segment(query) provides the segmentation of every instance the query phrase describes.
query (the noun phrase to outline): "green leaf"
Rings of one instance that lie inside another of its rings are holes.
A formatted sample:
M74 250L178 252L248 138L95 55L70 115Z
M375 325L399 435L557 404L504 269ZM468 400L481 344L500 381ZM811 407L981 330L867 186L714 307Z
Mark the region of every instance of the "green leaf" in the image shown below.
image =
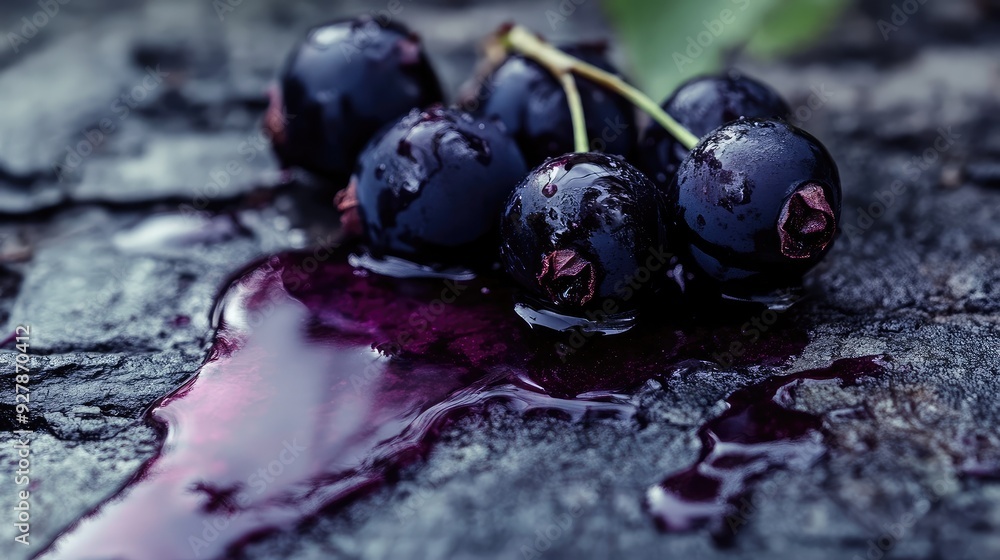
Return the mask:
M787 53L822 37L848 3L842 0L799 0L782 2L768 13L748 44L748 51L761 57L768 57Z
M690 1L638 0L605 0L605 8L631 58L635 78L639 86L655 99L662 99L680 83L696 75L719 70L728 51L744 48L756 56L771 56L782 53L818 38L847 4L847 0L712 0Z

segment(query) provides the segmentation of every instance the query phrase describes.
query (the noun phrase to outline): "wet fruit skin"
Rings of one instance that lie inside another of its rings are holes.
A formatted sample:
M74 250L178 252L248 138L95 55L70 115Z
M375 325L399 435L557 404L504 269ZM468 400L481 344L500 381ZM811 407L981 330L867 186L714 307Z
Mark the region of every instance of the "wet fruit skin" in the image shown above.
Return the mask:
M424 264L465 262L470 258L496 253L495 233L499 214L507 197L528 171L514 141L495 123L477 119L457 109L434 106L425 111L414 110L375 138L363 152L351 182L356 194L356 208L362 232L370 250L376 255L392 255Z
M290 54L280 75L279 90L272 93L271 117L281 105L287 117L283 123L278 118L265 118L265 127L271 133L274 150L283 168L297 166L327 177L343 186L353 169L358 154L377 131L415 108L422 108L442 101L443 95L437 76L428 61L417 36L399 24L380 25L370 18L361 18L337 21L313 28L306 37Z
M664 236L656 189L643 174L619 157L589 152L569 154L550 159L530 173L511 195L501 221L501 260L508 274L531 295L554 308L568 311L603 307L610 301L619 311L633 308L640 302L637 293L652 287L634 283L638 272L642 267L665 268Z
M462 103L481 116L500 119L517 141L529 166L535 167L546 159L574 151L572 124L566 97L561 84L542 66L519 55L511 55L487 77L476 96ZM633 107L621 97L586 79L577 78L591 150L627 156L633 154L638 134ZM606 58L604 45L572 45L563 49L567 53L610 72L616 72Z
M718 284L724 294L753 296L795 285L831 248L840 218L841 204L841 186L836 164L820 142L804 131L782 121L770 119L744 119L727 124L705 136L682 163L667 192L667 207L673 209L671 238L683 247L689 262L700 276Z
M722 125L740 118L778 118L787 119L790 113L788 105L778 93L768 86L756 80L744 76L734 77L727 75L708 75L694 78L684 83L662 104L662 108L683 126L700 138ZM639 147L638 167L660 187L667 188L688 150L661 126L654 121L646 126Z

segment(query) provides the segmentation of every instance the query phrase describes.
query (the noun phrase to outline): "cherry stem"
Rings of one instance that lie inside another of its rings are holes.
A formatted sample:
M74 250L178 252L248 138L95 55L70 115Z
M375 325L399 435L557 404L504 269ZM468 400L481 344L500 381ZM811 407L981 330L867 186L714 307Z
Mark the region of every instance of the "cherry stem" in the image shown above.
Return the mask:
M542 65L560 79L566 89L566 81L562 76L573 73L586 78L625 98L634 105L649 115L689 150L697 144L699 139L662 109L658 104L636 88L615 75L574 57L543 41L522 26L515 25L502 34L501 40L509 49L518 52ZM574 132L582 127L574 117ZM575 137L578 152L581 146L579 137ZM583 116L582 107L579 107L579 121ZM571 116L573 113L573 103L571 99L570 104ZM584 151L586 151L585 128L584 126ZM567 98L571 96L567 88Z
M545 43L521 26L513 26L508 30L502 32L500 38L501 43L507 48L520 53L537 62L559 80L567 97L573 128L574 138L574 149L578 152L589 152L589 140L587 136L585 118L581 98L574 77L571 72L575 63L576 59L554 47Z
M587 133L585 117L580 94L574 76L570 73L564 73L559 77L566 95L571 116L571 121L573 126L574 142L574 151L582 153L589 151L589 141Z

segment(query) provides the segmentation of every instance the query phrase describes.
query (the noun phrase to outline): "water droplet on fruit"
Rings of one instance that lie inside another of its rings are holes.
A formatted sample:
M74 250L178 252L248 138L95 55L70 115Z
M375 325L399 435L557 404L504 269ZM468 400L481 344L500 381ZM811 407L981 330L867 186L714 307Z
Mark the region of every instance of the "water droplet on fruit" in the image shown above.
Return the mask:
M624 333L632 329L638 323L638 312L634 310L626 311L612 315L604 315L595 320L591 318L561 313L553 310L540 303L522 296L523 300L515 304L514 310L517 315L533 328L540 327L559 332L578 332L590 334L611 335L616 335Z
M403 279L408 278L436 278L460 281L466 281L474 279L476 275L474 271L459 267L431 267L393 256L387 256L377 257L367 252L350 254L348 261L351 266L364 269L384 276Z
M805 289L800 285L795 285L767 293L748 295L722 292L720 295L723 300L732 302L747 303L763 306L772 311L781 312L786 311L805 297Z
M343 41L348 40L352 30L342 26L333 25L316 29L312 34L310 38L313 44L322 48Z

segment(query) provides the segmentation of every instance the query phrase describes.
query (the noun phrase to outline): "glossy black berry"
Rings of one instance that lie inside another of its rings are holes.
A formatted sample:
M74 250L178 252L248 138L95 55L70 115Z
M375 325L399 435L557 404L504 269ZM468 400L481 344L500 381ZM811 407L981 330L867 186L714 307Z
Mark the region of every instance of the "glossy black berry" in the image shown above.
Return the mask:
M721 75L697 77L684 83L662 104L662 108L683 126L700 138L724 124L741 118L787 118L790 112L788 105L776 91L761 82L744 76L736 77ZM644 130L639 150L639 166L659 187L667 187L688 150L660 125L652 121Z
M495 233L500 212L507 197L528 171L514 141L496 123L476 119L460 110L435 106L425 111L414 110L382 133L367 146L362 154L348 190L338 197L338 205L345 213L342 218L347 229L357 228L362 233L371 252L377 256L390 255L425 264L464 263L482 253L496 254Z
M663 245L664 237L656 189L643 174L620 158L598 153L574 153L550 159L530 173L510 196L501 223L501 260L508 274L530 294L557 309L614 308L611 313L634 308L640 299L636 295L650 288L651 273L666 267L667 255Z
M563 87L549 72L537 63L518 54L508 58L485 79L476 95L464 101L462 105L482 116L501 120L517 141L529 166L534 167L542 163L545 159L572 152L574 148L571 117ZM580 92L591 150L628 156L634 149L638 134L633 107L625 99L588 80L578 77L576 81ZM606 58L604 45L579 45L563 48L564 52L610 72L615 71Z
M363 147L379 129L403 116L413 108L422 108L443 100L442 92L437 78L424 53L418 37L399 24L381 25L368 17L324 24L309 31L305 39L291 52L279 77L280 87L272 93L272 104L264 123L272 137L272 145L283 167L297 166L345 183Z
M796 284L831 248L840 218L841 188L836 164L822 144L803 130L777 119L748 119L731 122L706 135L680 165L674 181L667 190L667 207L673 209L674 240L685 245L690 262L701 275L718 283L723 293L741 297L753 297Z

